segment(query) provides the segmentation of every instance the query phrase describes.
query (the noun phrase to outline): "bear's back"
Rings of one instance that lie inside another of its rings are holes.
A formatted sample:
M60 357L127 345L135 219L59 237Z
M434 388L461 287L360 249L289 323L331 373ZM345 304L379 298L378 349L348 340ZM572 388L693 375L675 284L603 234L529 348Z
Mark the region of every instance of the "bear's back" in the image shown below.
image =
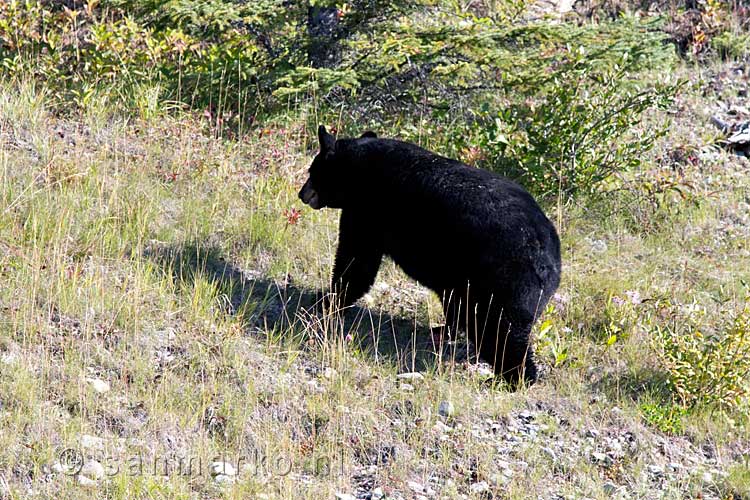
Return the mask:
M500 175L441 156L413 144L389 139L366 138L357 140L355 146L358 168L364 167L367 172L362 183L365 191L379 190L381 202L366 201L372 228L382 233L386 252L406 270L429 286L434 278L431 272L424 271L438 266L443 270L441 280L469 276L476 282L488 277L487 269L494 269L497 274L493 280L520 266L533 270L543 282L555 282L559 279L560 257L559 241L555 228L529 193L520 185Z

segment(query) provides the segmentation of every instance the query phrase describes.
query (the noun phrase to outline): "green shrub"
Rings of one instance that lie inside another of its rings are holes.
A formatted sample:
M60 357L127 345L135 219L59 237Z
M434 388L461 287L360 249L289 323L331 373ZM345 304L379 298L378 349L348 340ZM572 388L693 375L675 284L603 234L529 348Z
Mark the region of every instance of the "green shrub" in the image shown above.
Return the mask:
M738 59L746 56L750 51L750 34L746 33L739 33L729 30L718 35L711 39L711 45L719 54L723 59Z
M668 404L643 403L640 406L641 413L645 421L652 426L667 434L676 435L683 433L683 419L687 414L687 409L678 405Z
M463 157L475 164L517 178L537 195L593 192L613 173L638 166L662 131L642 126L643 113L652 108L667 105L680 87L676 82L655 83L640 81L643 70L669 66L675 53L655 24L629 19L603 25L517 24L505 17L476 18L435 14L431 19L405 20L385 32L386 40L377 53L377 40L358 40L358 48L379 54L360 63L357 71L364 102L378 102L375 113L367 106L367 117L382 123L402 119L404 108L416 116L425 117L407 138L444 137L447 143L439 145L447 155ZM390 101L402 107L400 111L386 104L390 99L378 94L379 85L398 93L399 99Z
M658 353L668 373L670 388L685 406L693 406L697 404L714 404L726 407L736 407L746 400L750 390L750 382L748 378L750 371L750 296L743 309L733 317L727 328L722 332L708 333L704 331L702 319L705 312L693 312L686 315L679 312L679 308L669 307L670 322L654 325L655 339L658 345Z
M490 165L493 169L520 178L536 192L543 195L594 193L612 174L639 167L665 129L636 131L642 121L643 113L652 108L667 106L677 89L674 85L635 86L629 89L624 83L622 71L591 78L584 72L555 80L554 85L546 95L512 104L500 112L496 120L486 126L480 143L491 156Z

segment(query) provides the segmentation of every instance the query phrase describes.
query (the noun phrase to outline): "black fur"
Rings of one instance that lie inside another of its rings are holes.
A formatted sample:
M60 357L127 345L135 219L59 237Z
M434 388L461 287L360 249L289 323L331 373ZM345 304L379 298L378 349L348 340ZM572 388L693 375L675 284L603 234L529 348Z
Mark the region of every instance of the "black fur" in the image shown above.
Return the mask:
M529 341L532 325L559 284L561 267L559 238L554 227L531 196L520 186L498 175L439 156L415 145L395 140L379 139L369 132L357 139L336 139L320 126L319 135L321 150L310 167L308 180L300 192L300 198L315 208L328 207L341 209L339 240L331 284L342 307L350 305L366 293L374 281L383 255L389 256L410 276L439 295L443 301L447 327L466 331L484 359L510 383L523 377L531 383L538 377Z

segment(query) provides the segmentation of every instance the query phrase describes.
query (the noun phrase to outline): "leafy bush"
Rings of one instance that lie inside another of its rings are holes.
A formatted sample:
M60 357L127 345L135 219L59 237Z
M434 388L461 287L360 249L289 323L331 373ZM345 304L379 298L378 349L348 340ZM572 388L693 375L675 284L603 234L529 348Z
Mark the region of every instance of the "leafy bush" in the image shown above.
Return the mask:
M640 408L641 412L646 422L652 426L667 434L676 435L683 433L683 423L682 419L686 416L688 411L686 408L672 404L641 403Z
M750 51L750 34L746 33L738 33L728 30L715 37L711 41L711 45L719 54L723 59L739 59L746 56Z
M747 377L750 373L750 296L744 308L734 316L728 328L724 332L708 333L703 330L702 319L705 314L702 310L692 310L687 315L679 312L679 308L670 305L666 311L671 320L662 325L654 325L654 331L660 357L668 373L670 387L686 407L698 404L716 404L720 406L735 407L745 400L750 392L750 381Z
M518 24L503 16L481 19L442 14L428 20L408 20L390 29L397 41L383 46L381 55L359 63L358 80L372 83L362 90L361 102L376 102L379 113L366 106L368 118L382 122L401 118L404 106L417 116L429 116L414 131L413 136L449 136L446 154L462 156L478 165L519 179L531 190L540 195L594 191L611 173L638 166L661 132L641 127L644 111L668 104L680 86L676 83L644 83L637 81L643 69L668 66L674 54L655 25L628 18L602 26L582 26L538 24ZM392 94L395 89L399 92L391 107L386 93ZM462 133L445 133L441 126ZM377 43L368 39L368 51ZM401 114L394 108L401 105Z
M525 2L511 0L465 9L455 1L386 2L382 0L359 0L339 5L332 2L238 2L227 0L165 2L154 0L107 0L69 8L36 0L12 1L0 5L0 60L8 74L30 74L45 81L62 101L84 106L104 88L110 95L129 97L133 108L144 86L158 91L158 99L201 110L226 125L250 122L260 113L275 115L286 113L290 102L313 106L316 119L346 115L342 129L367 123L409 139L434 138L436 148L454 157L469 152L478 165L518 178L537 194L570 194L593 191L614 172L637 166L660 132L640 129L641 116L648 109L666 104L677 89L676 85L638 83L638 75L646 69L668 65L674 55L658 25L633 18L597 25L530 23L521 19Z
M678 87L671 85L662 85L625 88L622 81L623 71L594 79L581 75L576 78L556 79L549 93L538 99L515 103L500 112L498 118L484 129L485 133L480 142L491 156L490 164L493 169L521 178L539 194L561 194L569 195L579 192L592 193L614 173L640 166L645 156L665 130L648 130L645 134L635 131L641 122L643 113L651 108L667 106Z

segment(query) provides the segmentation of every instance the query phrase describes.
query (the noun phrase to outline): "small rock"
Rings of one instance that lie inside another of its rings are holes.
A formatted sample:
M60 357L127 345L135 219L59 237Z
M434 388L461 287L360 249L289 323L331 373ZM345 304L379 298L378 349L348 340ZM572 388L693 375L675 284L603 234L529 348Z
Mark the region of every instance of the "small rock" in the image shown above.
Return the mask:
M403 383L400 385L400 389L407 392L413 392L414 390L414 386L408 383Z
M610 462L609 456L608 458L606 454L599 452L593 452L591 456L593 462L595 463L602 464L606 464Z
M424 378L424 377L421 373L417 372L405 372L407 373L402 373L397 375L397 379L404 380L416 381L425 379Z
M676 472L682 469L682 465L680 463L674 462L670 462L667 466L668 470L672 472Z
M613 495L619 489L618 486L611 482L606 482L603 486L603 491L607 494L609 495Z
M110 385L106 381L96 378L85 379L91 386L95 392L102 394L110 391Z
M482 481L471 484L470 489L471 493L476 494L478 494L486 492L490 490L488 483L485 481Z
M607 246L606 242L604 240L600 240L596 239L598 240L590 240L590 244L591 250L595 253L602 253L606 252L608 247Z
M371 499L374 500L380 500L385 496L383 491L382 488L378 487L371 491Z
M611 453L616 456L622 456L623 454L623 450L622 445L619 441L615 440L611 440L608 445Z
M212 476L224 475L229 476L236 476L236 471L233 465L226 462L217 461L211 463L209 467L210 472Z
M518 414L519 418L525 422L528 423L534 420L535 417L533 413L532 413L528 410L524 410Z
M236 478L237 477L223 474L219 474L215 476L214 477L214 481L218 484L224 485L229 484L231 484L235 482Z
M356 497L350 494L346 493L335 493L335 496L337 500L356 500Z
M84 476L83 476L78 475L76 479L78 484L83 487L92 488L97 487L99 483L95 480L90 479Z
M647 469L650 474L655 477L659 477L663 475L664 472L662 467L655 465L651 464L653 465L648 465Z
M439 403L438 411L439 415L447 418L453 416L455 413L455 407L450 401L444 400Z
M424 486L420 483L413 481L409 481L408 480L407 485L413 492L418 493L423 493L425 490Z
M82 448L93 450L104 450L105 444L105 439L95 436L85 434L80 437L80 443Z
M489 377L494 376L494 370L488 364L484 363L480 363L478 364L472 364L468 365L468 371L473 373L480 377Z
M96 480L101 479L105 477L105 469L98 461L90 460L86 461L79 472L79 476L83 476L90 479Z

